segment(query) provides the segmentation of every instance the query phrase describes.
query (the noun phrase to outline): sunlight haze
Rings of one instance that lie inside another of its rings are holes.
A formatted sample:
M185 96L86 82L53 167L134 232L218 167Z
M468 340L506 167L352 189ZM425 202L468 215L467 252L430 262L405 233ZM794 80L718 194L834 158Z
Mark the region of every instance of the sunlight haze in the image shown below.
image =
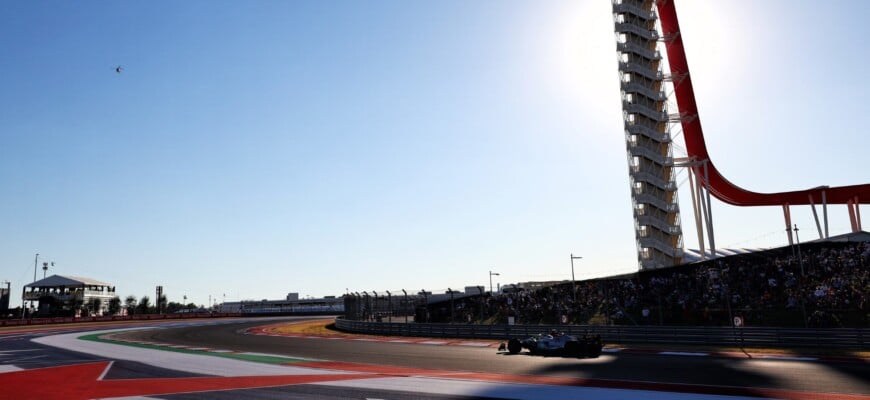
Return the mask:
M494 284L571 279L570 253L584 257L575 263L577 280L638 270L610 1L449 1L64 2L6 2L0 5L0 183L0 220L0 280L12 281L12 307L19 305L22 286L33 281L34 255L39 252L37 279L43 278L42 262L56 262L46 273L87 277L114 284L120 296L154 297L155 286L162 285L169 300L194 302L281 299L289 292L316 297L375 290L441 291L489 284L489 271L498 272ZM866 183L870 177L864 164L870 143L863 122L870 25L840 20L850 13L867 13L867 2L728 1L678 0L676 4L710 155L724 176L745 189L766 192ZM738 208L713 200L713 217L718 247L773 247L788 243L780 207ZM685 248L698 248L685 173L678 174ZM791 208L802 241L818 239L809 206ZM831 236L850 231L845 206L830 206ZM674 132L676 149L685 149L681 134Z

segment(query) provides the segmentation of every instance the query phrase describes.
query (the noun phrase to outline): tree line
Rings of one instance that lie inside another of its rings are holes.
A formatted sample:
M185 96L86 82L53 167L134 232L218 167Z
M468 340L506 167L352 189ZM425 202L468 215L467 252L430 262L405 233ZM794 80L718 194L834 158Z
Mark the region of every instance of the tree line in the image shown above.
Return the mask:
M147 295L137 299L134 295L129 295L122 301L120 297L116 296L109 300L107 307L107 311L109 315L117 315L126 310L126 315L165 313L173 313L184 310L189 310L200 309L201 307L192 302L186 304L168 301L165 295L161 295L156 303L152 303L151 298ZM82 305L83 310L83 314L95 314L102 306L102 300L98 298L94 298Z

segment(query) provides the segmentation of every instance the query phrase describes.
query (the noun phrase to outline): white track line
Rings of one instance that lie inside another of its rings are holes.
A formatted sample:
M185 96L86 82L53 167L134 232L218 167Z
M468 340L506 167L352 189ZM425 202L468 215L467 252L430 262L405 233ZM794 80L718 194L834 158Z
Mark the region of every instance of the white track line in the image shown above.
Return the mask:
M489 347L491 343L477 342L461 342L456 344L459 346L478 347Z
M313 385L319 385L391 391L404 391L451 396L464 396L494 398L507 398L521 400L580 399L587 400L616 400L635 399L658 400L757 400L757 398L734 396L710 395L691 393L681 393L586 387L504 383L449 379L412 377L404 378L379 378L349 381L316 383Z
M249 376L304 375L316 373L326 373L326 371L282 365L267 364L200 354L185 353L136 347L77 339L86 333L78 332L44 337L33 339L34 342L67 350L75 351L117 360L126 360L135 361L162 368L200 374L220 376ZM88 334L115 332L119 330L88 332Z

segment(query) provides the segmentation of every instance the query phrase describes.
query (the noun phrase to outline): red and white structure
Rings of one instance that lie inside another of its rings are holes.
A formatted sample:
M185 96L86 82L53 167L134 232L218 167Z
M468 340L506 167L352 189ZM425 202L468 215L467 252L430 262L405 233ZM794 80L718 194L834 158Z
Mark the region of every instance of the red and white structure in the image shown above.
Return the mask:
M711 195L725 203L737 206L782 206L789 243L793 243L790 206L811 205L819 237L828 239L828 204L843 204L847 206L852 232L862 230L860 204L870 204L870 183L836 187L823 186L787 192L763 193L748 191L728 181L716 168L707 151L676 11L674 0L612 0L615 25L630 175L640 267L644 270L680 264L683 251L676 186L674 180L674 167L688 167L692 201L701 254L716 254L711 204ZM669 123L681 125L688 157L675 160L672 154ZM669 112L663 86L666 82L672 85L678 112ZM663 44L667 56L668 74L662 71L662 56L657 50L659 42ZM820 222L817 205L821 207L822 218ZM705 232L709 249L705 249Z

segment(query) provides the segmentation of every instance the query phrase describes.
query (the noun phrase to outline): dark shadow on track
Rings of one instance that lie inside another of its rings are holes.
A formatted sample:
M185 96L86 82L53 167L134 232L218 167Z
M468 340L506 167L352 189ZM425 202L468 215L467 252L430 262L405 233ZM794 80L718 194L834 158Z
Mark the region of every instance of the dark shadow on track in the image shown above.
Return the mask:
M866 378L855 378L870 376L870 371L865 364L838 365L832 370L830 365L813 362L758 360L742 358L675 356L652 354L606 353L596 359L577 359L520 355L508 357L498 354L494 348L475 348L459 346L441 346L346 340L334 340L246 335L242 333L246 328L263 325L255 321L223 325L154 330L131 333L141 339L171 343L292 356L355 363L506 374L564 377L602 381L626 382L635 381L665 384L727 386L843 393L870 393Z

